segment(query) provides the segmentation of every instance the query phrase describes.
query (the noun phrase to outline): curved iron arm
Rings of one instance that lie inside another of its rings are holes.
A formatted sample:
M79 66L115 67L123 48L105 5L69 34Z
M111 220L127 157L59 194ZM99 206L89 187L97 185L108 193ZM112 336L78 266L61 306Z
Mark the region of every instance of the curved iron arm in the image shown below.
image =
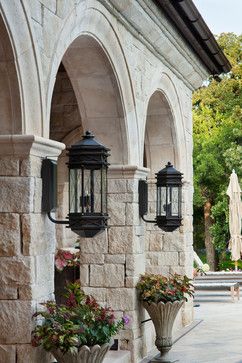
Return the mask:
M47 212L48 217L53 223L58 224L69 224L69 221L67 220L56 220L52 218L51 213L52 212Z
M145 219L144 215L141 215L141 217L145 222L150 223L156 223L156 220L149 220Z

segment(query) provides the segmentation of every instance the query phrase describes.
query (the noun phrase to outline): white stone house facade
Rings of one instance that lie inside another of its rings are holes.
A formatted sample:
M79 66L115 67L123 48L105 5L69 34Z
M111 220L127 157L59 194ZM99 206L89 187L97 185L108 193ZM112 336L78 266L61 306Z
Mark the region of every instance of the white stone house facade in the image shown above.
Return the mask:
M41 164L44 157L59 158L58 192L60 205L55 218L65 218L68 211L68 179L64 148L80 139L85 130L91 130L99 140L111 149L108 190L109 230L93 238L80 240L81 259L80 276L82 286L102 303L111 305L118 314L126 313L132 317L132 325L119 336L120 348L130 351L130 362L139 363L153 347L151 324L140 325L145 315L138 302L135 287L140 274L145 272L164 273L177 272L191 276L193 256L192 241L192 125L191 102L192 91L201 85L209 73L220 73L229 66L213 39L203 38L203 34L212 36L200 18L196 32L188 26L197 12L191 0L181 1L182 11L192 17L185 24L179 16L179 11L164 1L132 0L2 0L0 24L0 237L0 363L46 363L51 361L50 355L30 345L32 325L31 318L39 303L54 297L54 254L57 248L71 246L77 237L63 227L56 227L41 210L42 191ZM179 229L171 233L164 233L153 225L147 225L140 219L138 211L138 180L147 177L150 184L149 202L151 217L155 210L154 174L170 160L183 174L183 222ZM186 303L177 326L189 324L193 320L192 303ZM178 17L176 27L171 20L173 15Z

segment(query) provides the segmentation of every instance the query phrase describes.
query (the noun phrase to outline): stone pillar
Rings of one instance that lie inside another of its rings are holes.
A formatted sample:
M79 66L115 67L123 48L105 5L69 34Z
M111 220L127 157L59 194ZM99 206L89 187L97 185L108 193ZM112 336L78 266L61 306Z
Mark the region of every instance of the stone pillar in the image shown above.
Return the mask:
M0 139L0 320L1 324L0 335L0 362L19 363L29 362L38 363L49 362L51 354L45 354L42 349L32 348L30 344L31 339L32 317L37 308L38 303L53 298L54 282L55 225L49 221L47 215L41 213L42 188L41 171L42 159L47 156L55 159L66 146L60 143L32 135L2 135Z
M121 316L125 313L131 317L131 326L122 333L119 337L121 349L127 349L132 351L133 361L138 362L142 357L142 340L140 328L140 316L138 313L138 304L136 291L135 287L140 274L145 272L145 266L144 225L139 217L138 202L138 180L145 177L147 169L126 165L124 166L111 166L108 173L108 209L110 218L108 231L102 233L91 239L81 239L80 243L81 259L81 283L87 293L91 294L96 297L99 301L110 306L116 311L116 315Z
M192 184L186 180L183 180L182 195L182 224L179 228L172 232L165 232L163 231L153 224L146 224L146 273L162 274L167 276L171 273L185 274L191 278L192 278L193 255L193 225L192 227L193 189ZM180 317L176 322L177 323L176 327L179 328L192 322L193 316L192 302L190 299L181 310ZM154 180L149 180L149 220L155 217L156 209L156 186Z

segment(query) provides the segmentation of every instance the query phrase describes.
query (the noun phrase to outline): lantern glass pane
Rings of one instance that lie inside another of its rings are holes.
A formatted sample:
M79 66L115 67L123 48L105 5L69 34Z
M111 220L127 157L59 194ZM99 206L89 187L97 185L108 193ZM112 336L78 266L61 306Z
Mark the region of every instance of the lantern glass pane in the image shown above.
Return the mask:
M92 212L93 206L93 197L92 178L92 173L93 171L87 169L83 169L83 179L82 192L80 195L80 204L82 211L82 213L87 214Z
M157 190L157 215L160 216L165 216L166 214L166 187L158 187Z
M79 169L70 169L69 174L69 207L70 213L76 213L80 212L80 209L79 196L81 192L81 187L80 183L81 177L81 170Z
M107 213L107 169L106 167L102 167L101 172L102 173L101 176L102 194L102 213Z
M179 214L179 188L177 187L172 187L171 190L171 202L172 200L171 207L171 215L174 216L178 216Z
M93 171L94 185L94 208L93 212L97 213L101 213L102 189L101 186L101 169L100 169Z

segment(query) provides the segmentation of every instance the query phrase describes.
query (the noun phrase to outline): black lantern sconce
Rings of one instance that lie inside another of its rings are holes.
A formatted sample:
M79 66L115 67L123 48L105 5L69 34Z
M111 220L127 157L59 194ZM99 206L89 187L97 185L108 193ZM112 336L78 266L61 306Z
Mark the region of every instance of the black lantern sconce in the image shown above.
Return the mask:
M87 131L82 140L76 143L67 149L69 160L67 164L69 169L69 213L66 220L62 221L51 218L51 211L55 209L57 204L56 187L56 162L49 159L44 159L42 167L43 191L42 210L47 212L51 221L58 224L65 224L74 232L83 237L92 237L103 230L107 228L107 222L108 218L107 209L107 176L109 149L100 143L95 139L93 134Z
M139 180L139 213L142 218L145 222L151 223L155 223L158 227L167 232L171 232L178 228L181 224L182 217L181 214L181 208L182 196L181 192L182 184L182 173L176 170L169 161L165 168L160 170L156 175L157 198L156 205L156 220L149 220L145 219L144 215L146 215L148 211L148 186L147 181L143 180Z

